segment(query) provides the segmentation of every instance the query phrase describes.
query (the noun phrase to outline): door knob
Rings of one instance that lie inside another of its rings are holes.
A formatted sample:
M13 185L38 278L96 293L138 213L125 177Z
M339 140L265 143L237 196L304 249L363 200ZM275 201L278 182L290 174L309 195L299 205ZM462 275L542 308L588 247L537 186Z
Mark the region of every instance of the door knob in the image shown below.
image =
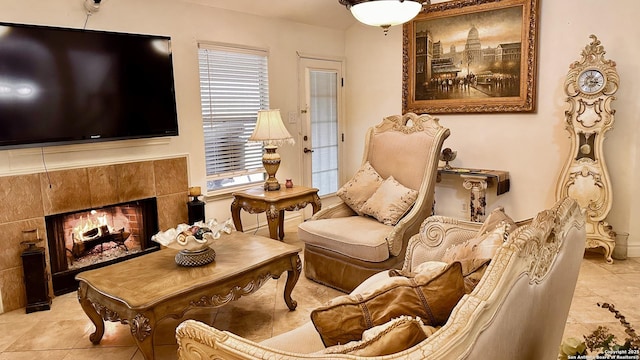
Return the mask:
M304 153L310 153L315 151L311 149L309 149L305 147L304 150L303 148Z

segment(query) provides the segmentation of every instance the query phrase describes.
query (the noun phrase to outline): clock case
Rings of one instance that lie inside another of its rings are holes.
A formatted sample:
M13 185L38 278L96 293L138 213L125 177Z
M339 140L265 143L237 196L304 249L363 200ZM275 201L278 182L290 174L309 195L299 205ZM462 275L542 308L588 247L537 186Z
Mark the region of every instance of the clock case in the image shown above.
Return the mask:
M587 240L586 247L591 248L603 247L604 257L607 263L613 263L611 255L615 246L615 238L616 234L611 225L606 222L606 218L612 206L612 190L603 150L604 134L613 128L615 111L610 107L618 88L619 80L615 62L604 58L605 50L595 35L590 35L591 41L582 52L582 59L571 64L564 86L569 109L565 111L565 128L570 133L571 146L568 159L564 166L558 181L555 198L560 199L568 196L575 199L585 211ZM579 82L580 74L595 68L604 75L604 84L597 92L582 92Z

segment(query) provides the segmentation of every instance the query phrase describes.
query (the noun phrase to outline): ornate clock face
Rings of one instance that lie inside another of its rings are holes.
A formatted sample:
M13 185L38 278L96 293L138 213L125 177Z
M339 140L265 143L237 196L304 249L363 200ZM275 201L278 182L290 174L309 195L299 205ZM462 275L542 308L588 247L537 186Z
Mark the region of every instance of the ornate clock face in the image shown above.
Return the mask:
M605 79L603 75L599 70L593 69L588 69L579 74L578 81L578 85L581 91L588 94L592 94L599 91L604 87L605 83Z

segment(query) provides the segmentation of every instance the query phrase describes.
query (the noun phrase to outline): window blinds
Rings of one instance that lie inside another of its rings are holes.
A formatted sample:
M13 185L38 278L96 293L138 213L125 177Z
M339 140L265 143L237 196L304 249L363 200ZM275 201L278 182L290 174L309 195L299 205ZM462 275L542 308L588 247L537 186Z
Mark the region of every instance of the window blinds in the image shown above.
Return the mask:
M238 178L263 173L262 164L262 145L258 143L248 143L247 140L254 130L258 109L269 109L268 90L267 51L261 51L199 44L199 69L203 126L205 145L206 168L209 190L244 182Z

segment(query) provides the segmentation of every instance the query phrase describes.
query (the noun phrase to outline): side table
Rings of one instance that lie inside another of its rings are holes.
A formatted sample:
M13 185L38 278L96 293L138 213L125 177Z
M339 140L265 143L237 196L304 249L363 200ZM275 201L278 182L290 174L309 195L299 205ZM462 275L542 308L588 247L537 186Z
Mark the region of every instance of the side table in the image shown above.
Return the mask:
M321 207L321 202L318 193L318 189L301 186L296 186L289 188L282 186L280 190L266 192L262 186L232 193L234 199L231 205L231 211L234 224L236 230L243 232L240 211L242 209L252 214L266 212L270 238L283 240L284 236L284 210L293 211L302 209L311 203L314 215Z

